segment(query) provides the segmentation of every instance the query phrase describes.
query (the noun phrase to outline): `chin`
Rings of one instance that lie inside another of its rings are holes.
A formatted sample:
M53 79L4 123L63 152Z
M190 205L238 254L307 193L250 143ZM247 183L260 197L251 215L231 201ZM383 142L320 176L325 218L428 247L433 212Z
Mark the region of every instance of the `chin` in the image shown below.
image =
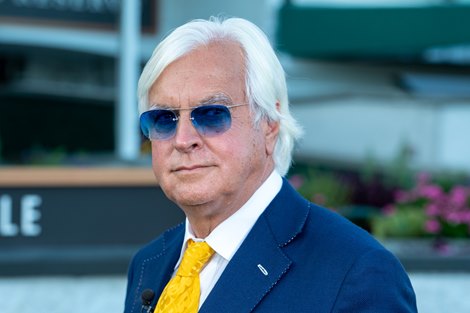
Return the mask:
M170 199L180 206L198 206L210 202L211 196L208 190L199 190L197 191L193 189L184 190L177 188L175 188L167 195Z

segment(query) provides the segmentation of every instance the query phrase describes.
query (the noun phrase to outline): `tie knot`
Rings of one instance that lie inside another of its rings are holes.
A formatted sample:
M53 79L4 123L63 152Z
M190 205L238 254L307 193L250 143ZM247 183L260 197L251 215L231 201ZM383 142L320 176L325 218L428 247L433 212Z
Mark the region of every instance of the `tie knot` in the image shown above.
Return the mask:
M183 276L193 276L199 273L207 262L212 256L214 254L214 250L205 242L194 242L193 240L189 240L187 249L184 253L181 263L176 275Z

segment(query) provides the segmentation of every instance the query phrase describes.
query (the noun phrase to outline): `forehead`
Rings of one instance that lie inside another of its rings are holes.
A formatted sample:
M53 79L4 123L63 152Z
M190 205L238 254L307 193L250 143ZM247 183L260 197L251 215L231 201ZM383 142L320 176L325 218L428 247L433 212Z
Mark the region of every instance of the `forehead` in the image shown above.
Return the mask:
M245 101L245 66L244 55L241 48L237 43L230 41L221 41L202 46L195 49L168 65L152 86L149 93L149 99L151 104L163 104L177 106L195 105L202 100L218 94L223 94L227 96L235 102Z

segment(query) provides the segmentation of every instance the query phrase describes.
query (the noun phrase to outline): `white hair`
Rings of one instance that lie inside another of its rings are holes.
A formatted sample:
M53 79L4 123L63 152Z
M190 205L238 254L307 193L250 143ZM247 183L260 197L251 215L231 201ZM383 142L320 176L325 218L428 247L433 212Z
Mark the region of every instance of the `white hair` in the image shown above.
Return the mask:
M246 93L251 109L254 113L255 125L263 118L273 121L279 122L280 128L273 156L276 169L283 177L287 172L292 162L292 154L295 142L300 137L302 130L289 112L289 107L285 74L283 69L265 34L255 24L240 18L233 18L223 19L212 17L208 20L194 20L177 28L166 37L155 49L150 59L145 66L139 80L138 87L139 108L140 114L148 109L150 105L148 99L149 90L167 66L199 46L222 40L230 40L239 44L244 52L246 77L245 76Z

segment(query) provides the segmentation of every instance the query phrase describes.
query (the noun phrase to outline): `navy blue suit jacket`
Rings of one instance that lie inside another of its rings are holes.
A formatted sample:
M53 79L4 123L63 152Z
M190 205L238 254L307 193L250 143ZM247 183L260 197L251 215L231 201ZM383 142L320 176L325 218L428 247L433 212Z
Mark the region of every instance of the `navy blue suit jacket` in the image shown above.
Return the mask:
M313 312L317 313L328 312L369 312L373 313L386 312L394 313L417 312L414 292L408 277L398 260L367 233L347 220L335 213L312 204L303 198L284 180L281 190L258 220L228 265L201 308L199 312L270 312ZM141 312L141 292L148 288L155 291L154 305L171 276L180 254L184 233L184 225L180 224L164 233L137 253L133 259L129 269L125 313Z

